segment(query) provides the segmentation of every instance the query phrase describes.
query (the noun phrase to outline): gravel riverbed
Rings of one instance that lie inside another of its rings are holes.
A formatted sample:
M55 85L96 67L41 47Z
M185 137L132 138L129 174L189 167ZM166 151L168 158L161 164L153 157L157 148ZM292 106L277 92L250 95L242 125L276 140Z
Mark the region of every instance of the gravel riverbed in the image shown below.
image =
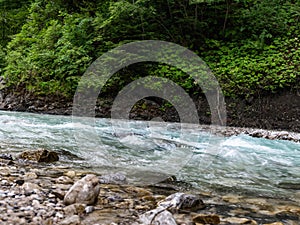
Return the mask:
M173 224L197 224L244 224L295 225L300 223L300 192L296 193L294 200L277 199L258 197L243 196L230 194L221 196L214 193L203 192L199 189L187 188L172 177L161 183L150 186L140 187L127 184L125 176L121 174L103 175L94 173L90 171L76 170L56 165L55 162L49 163L30 162L25 160L15 159L5 156L0 159L0 224L40 224L44 225L59 224L63 225L78 224L94 225L99 224L108 224L112 225L119 224Z

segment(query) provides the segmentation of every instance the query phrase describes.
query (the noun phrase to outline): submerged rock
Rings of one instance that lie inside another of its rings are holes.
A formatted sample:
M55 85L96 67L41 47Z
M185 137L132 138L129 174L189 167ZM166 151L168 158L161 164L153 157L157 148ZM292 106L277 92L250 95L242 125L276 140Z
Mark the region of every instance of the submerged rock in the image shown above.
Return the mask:
M98 197L100 190L100 186L99 181L97 176L93 174L89 174L84 177L76 182L70 189L66 194L64 197L64 202L67 206L68 205L76 203L80 203L89 205L95 203Z
M33 161L38 162L44 162L49 163L54 162L59 160L58 154L57 153L53 151L49 151L45 149L39 149L37 150L29 151L25 151L20 154L19 157L21 159Z

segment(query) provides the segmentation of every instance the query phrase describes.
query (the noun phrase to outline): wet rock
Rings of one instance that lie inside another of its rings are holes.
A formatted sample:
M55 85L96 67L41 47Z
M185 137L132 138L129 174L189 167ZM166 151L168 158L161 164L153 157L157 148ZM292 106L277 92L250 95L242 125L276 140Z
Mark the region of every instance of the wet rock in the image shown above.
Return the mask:
M66 194L64 198L64 202L67 206L68 205L75 203L81 203L89 205L95 203L99 194L100 190L100 186L98 181L99 181L97 176L92 174L88 174L83 178L77 181L70 189Z
M177 224L173 216L170 212L166 210L162 207L159 207L155 209L147 212L139 216L139 221L144 225L157 225L161 224L168 225L177 225Z
M122 173L117 173L113 174L103 175L99 177L99 182L102 184L125 184L126 182L126 176Z
M179 210L190 211L197 211L197 210L205 208L205 205L198 195L194 195L182 193L176 193L169 196L164 200L158 203L160 204L157 204L161 207L162 207L171 211L175 211L175 212Z
M195 216L192 219L194 223L208 224L212 224L215 225L220 223L220 217L217 215L212 214L212 215L203 214L199 214Z
M49 163L54 162L59 160L58 154L57 153L53 151L49 151L45 149L39 149L37 150L29 151L25 151L20 154L19 157L21 159L33 161L38 162L44 162Z

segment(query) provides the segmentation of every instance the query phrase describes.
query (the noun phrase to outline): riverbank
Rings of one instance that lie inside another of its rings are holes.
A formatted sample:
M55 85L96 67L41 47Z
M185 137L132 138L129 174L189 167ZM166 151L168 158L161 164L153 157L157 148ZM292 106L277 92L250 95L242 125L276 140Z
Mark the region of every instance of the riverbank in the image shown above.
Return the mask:
M38 163L21 160L17 160L15 156L6 156L0 160L0 209L1 213L0 224L59 224L63 225L78 224L111 224L132 224L151 224L146 222L150 220L170 225L181 224L236 224L246 224L255 225L259 224L278 225L294 225L298 224L300 213L300 194L296 194L293 200L247 196L236 195L231 193L224 195L213 193L204 192L199 189L187 188L174 178L165 180L164 182L148 186L134 186L126 183L126 177L113 175L103 176L94 172L59 166L54 163ZM96 201L92 203L80 202L67 202L65 197L78 182L87 177L87 174L93 174L100 179L96 183L100 191L95 193ZM185 198L175 198L179 196L185 196Z
M231 127L252 128L270 130L287 131L300 133L300 97L299 93L287 91L249 99L226 99L227 121L227 126ZM3 89L0 93L0 110L20 111L27 112L52 114L63 115L72 115L72 100L70 100L55 96L42 96L36 97L29 94L6 93ZM143 99L134 106L131 111L130 118L140 120L151 120L154 118L161 118L165 121L172 122L179 122L179 118L175 108L164 105L164 102L158 99ZM193 100L198 110L200 124L210 124L210 111L206 99L202 97L198 97ZM114 98L100 98L95 107L95 112L97 117L110 117L111 109Z

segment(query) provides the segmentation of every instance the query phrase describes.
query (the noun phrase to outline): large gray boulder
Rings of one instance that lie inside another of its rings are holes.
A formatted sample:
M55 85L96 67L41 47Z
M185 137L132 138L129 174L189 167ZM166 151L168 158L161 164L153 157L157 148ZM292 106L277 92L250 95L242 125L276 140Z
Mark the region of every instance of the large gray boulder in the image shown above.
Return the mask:
M64 198L64 204L68 205L76 203L91 205L96 203L100 190L100 186L98 177L93 174L89 174L84 177L76 182L69 190L66 194Z

